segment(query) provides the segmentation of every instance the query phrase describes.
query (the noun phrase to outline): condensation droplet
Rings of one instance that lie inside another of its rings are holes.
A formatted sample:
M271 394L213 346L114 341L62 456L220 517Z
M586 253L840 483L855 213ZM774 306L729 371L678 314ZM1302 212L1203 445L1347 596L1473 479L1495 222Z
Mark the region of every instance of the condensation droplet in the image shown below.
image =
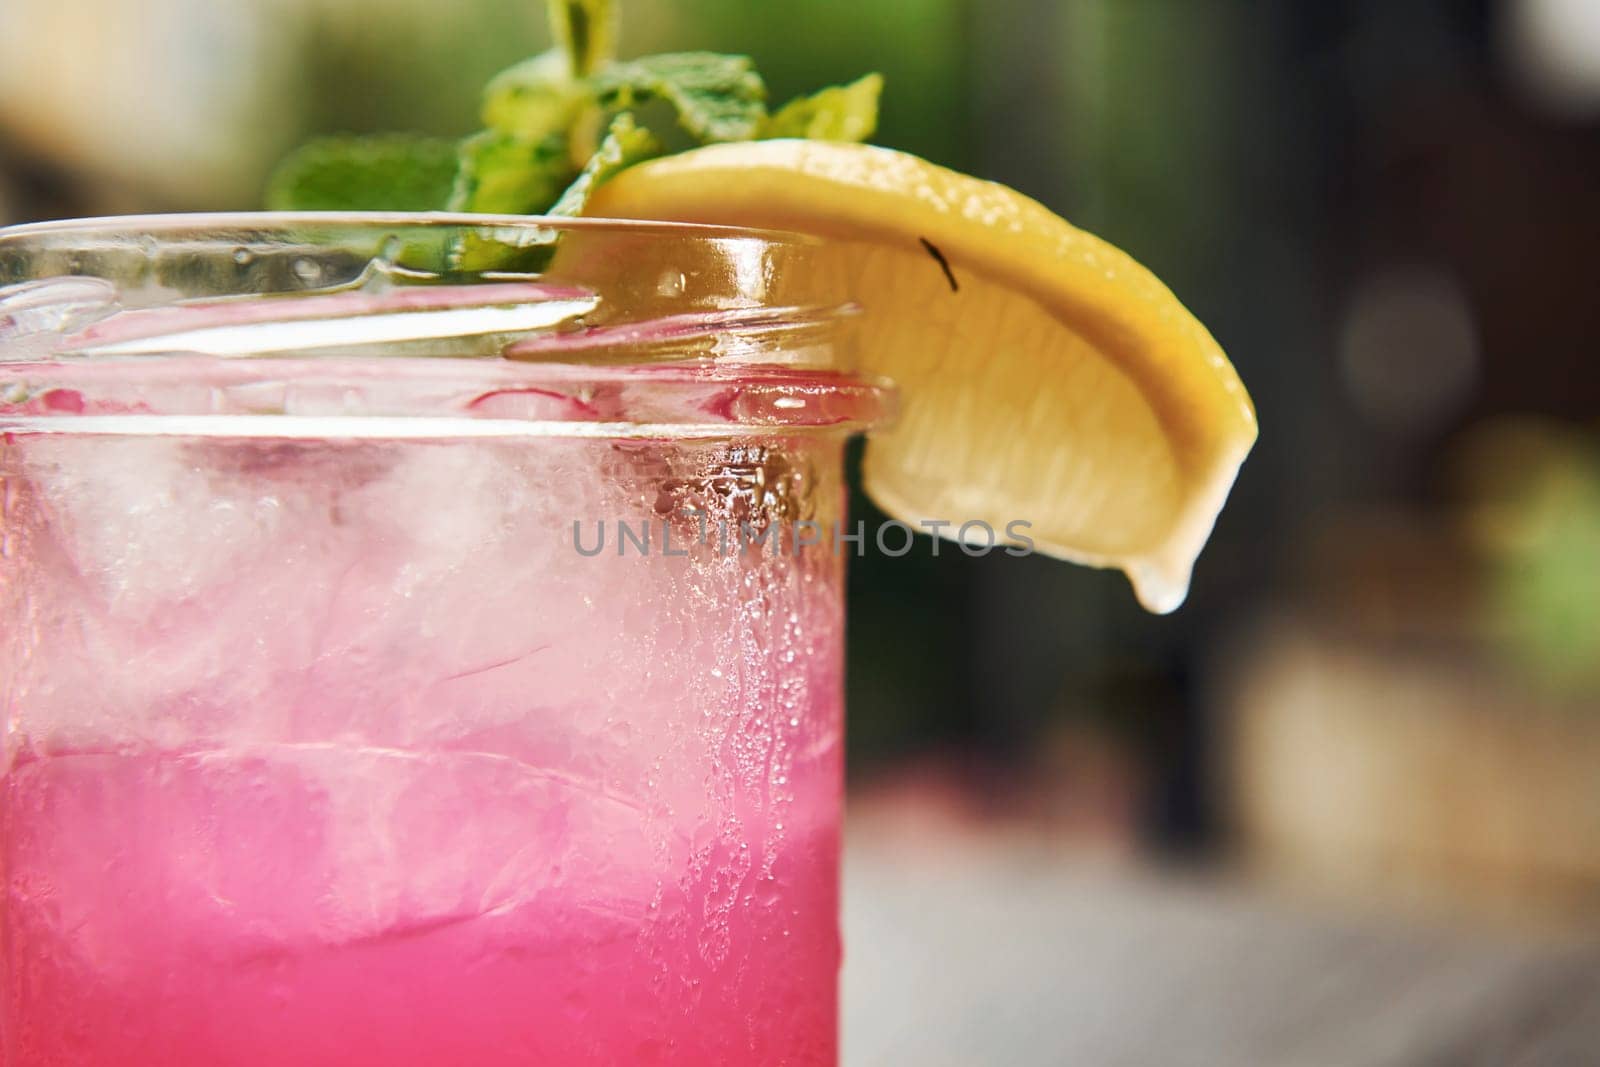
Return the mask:
M682 295L686 287L686 278L683 272L670 270L663 273L658 281L657 291L659 295L666 297L674 297Z

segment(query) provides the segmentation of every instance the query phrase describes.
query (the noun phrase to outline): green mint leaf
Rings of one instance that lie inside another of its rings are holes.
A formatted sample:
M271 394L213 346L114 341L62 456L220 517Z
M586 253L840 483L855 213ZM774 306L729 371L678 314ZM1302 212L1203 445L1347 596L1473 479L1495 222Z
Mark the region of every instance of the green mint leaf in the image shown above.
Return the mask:
M613 0L548 0L552 37L561 53L567 57L569 74L578 78L585 77L614 58L617 19Z
M559 216L580 216L592 192L601 184L630 165L660 154L662 147L660 141L647 129L637 125L630 113L624 112L616 115L599 147L578 176L549 210L547 214Z
M327 137L310 141L287 156L270 176L266 194L267 208L278 211L425 211L442 209L449 199L457 166L456 143L447 139L395 134L363 137Z
M448 200L449 209L458 211L510 214L538 213L550 205L573 178L574 172L564 137L558 135L536 140L528 140L490 129L469 137L460 143L454 186Z
M769 116L764 83L748 57L704 52L673 53L615 62L616 0L548 0L555 48L503 71L486 86L481 110L485 129L458 142L411 136L327 138L309 143L283 161L271 179L266 202L274 210L450 210L500 214L581 214L594 188L634 162L698 144L779 137L855 141L867 140L876 126L882 79L877 73L796 99ZM537 263L557 234L539 231L524 252L496 240L470 240L450 253L457 267Z
M514 65L493 78L483 93L482 120L487 128L526 140L540 141L549 136L566 132L591 98L587 87L571 78L566 56L558 50L551 50Z
M537 274L547 269L560 235L558 231L543 227L533 228L522 227L515 230L485 233L467 231L455 244L448 256L450 270L465 274L480 274L491 271L510 273Z
M610 64L596 72L591 79L599 104L609 109L626 109L658 98L667 102L675 109L681 127L702 143L748 140L755 136L765 118L766 87L748 57L701 52L663 54Z
M881 74L871 73L846 85L829 87L810 95L796 98L785 105L766 120L759 134L761 138L798 138L820 140L862 142L872 135L876 127L883 81Z

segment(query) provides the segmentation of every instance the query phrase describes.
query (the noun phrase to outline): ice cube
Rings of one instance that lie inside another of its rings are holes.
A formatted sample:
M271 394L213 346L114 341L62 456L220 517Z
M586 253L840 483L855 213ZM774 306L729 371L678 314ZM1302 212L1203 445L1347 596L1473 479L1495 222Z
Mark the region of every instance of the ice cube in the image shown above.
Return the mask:
M338 496L339 526L330 532L358 544L324 615L318 618L318 652L300 711L307 731L345 730L398 745L458 735L527 713L532 698L526 683L551 671L544 654L580 621L584 610L568 560L559 557L563 498L579 490L562 483L583 477L560 458L583 446L561 441L521 442L442 440L383 445L388 464L380 474Z
M27 470L53 520L51 526L79 576L97 589L99 602L113 615L147 617L165 606L201 595L254 559L282 533L286 501L280 492L262 492L258 482L215 478L204 443L154 435L99 438L41 435L26 442Z
M8 580L20 586L48 635L19 666L17 712L34 740L52 748L280 735L306 672L321 653L322 629L344 574L364 549L355 530L336 526L333 507L341 474L362 475L361 463L322 464L330 446L297 446L304 452L281 457L282 441L37 435L11 445L26 501L15 520L32 547Z

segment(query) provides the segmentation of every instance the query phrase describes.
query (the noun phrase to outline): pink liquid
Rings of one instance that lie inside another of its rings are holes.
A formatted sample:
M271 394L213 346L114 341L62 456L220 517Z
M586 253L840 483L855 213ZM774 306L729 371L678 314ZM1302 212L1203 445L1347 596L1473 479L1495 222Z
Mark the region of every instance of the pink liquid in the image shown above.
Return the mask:
M830 876L838 841L831 826L792 833L770 878L719 879L733 857L706 854L706 876L656 883L648 857L583 856L563 807L587 802L545 782L530 784L480 758L419 762L400 777L418 811L400 848L425 866L430 842L466 862L427 871L385 859L340 857L326 835L328 794L295 753L54 757L16 768L6 781L11 909L7 966L13 1062L35 1064L832 1063L835 900ZM479 849L516 869L471 869ZM707 915L721 914L714 941L704 938ZM485 804L505 823L483 830ZM467 829L468 846L447 831L451 821ZM370 756L374 765L410 757Z
M724 517L832 521L838 511L837 443L793 442L784 456L720 442L506 441L306 441L13 435L0 449L6 511L0 682L11 724L0 796L3 962L0 1038L4 1064L178 1065L829 1064L836 1062L837 877L840 788L840 565L828 551L754 558L717 554L680 523L684 557L652 554L578 556L571 523L656 519L688 501Z

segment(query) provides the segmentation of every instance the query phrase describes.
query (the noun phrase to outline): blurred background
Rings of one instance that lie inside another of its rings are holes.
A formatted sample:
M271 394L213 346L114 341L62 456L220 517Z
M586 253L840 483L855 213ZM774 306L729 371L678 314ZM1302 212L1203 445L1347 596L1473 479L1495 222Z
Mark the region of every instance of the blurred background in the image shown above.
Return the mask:
M1263 430L1179 614L1143 615L1121 577L1032 558L969 558L956 551L861 559L851 575L851 836L847 893L846 1059L850 1064L1583 1064L1600 1062L1600 70L1600 3L1595 0L1377 0L1260 4L1220 0L635 0L624 5L624 54L697 48L753 53L777 100L874 69L888 78L879 142L1015 186L1133 253L1169 283L1222 341L1257 400ZM475 129L478 89L493 72L545 46L543 6L533 0L0 0L0 223L97 213L256 207L271 163L311 132Z

